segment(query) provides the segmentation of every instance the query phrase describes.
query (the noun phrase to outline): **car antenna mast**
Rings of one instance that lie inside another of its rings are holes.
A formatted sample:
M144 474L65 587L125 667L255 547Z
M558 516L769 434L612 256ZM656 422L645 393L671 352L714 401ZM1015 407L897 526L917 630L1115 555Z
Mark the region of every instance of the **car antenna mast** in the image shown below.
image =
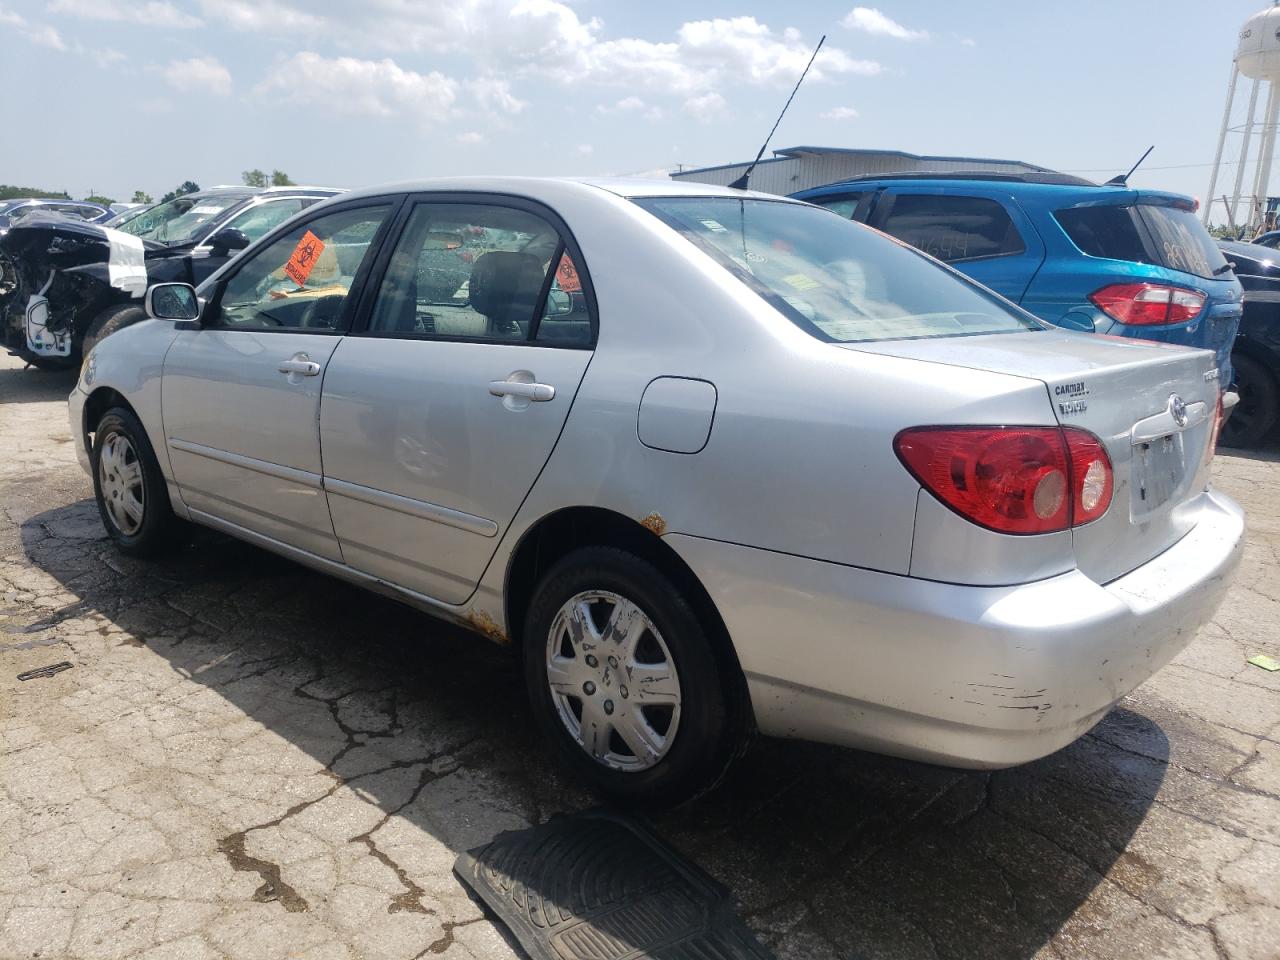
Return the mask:
M1123 186L1127 186L1127 180L1136 170L1146 158L1154 149L1154 145L1151 145L1144 153L1128 172L1122 175L1118 175L1107 181L1105 185Z
M761 159L781 121L826 39L826 35L822 35L810 59L787 100L779 116L756 157L741 176L728 185L731 189L747 190L750 175Z

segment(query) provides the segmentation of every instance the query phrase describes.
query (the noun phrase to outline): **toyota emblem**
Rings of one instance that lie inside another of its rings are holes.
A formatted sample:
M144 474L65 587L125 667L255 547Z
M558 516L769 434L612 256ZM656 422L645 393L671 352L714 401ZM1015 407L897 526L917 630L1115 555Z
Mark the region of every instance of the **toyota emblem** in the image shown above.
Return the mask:
M1176 424L1180 427L1185 427L1188 422L1188 406L1185 400L1176 394L1172 394L1169 400L1169 411Z

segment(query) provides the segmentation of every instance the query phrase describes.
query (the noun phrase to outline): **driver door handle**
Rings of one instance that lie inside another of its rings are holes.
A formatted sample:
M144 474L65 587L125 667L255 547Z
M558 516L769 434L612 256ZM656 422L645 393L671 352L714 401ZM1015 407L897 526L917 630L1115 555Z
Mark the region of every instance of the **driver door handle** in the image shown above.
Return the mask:
M319 363L307 359L306 354L297 354L292 358L280 362L278 366L279 373L294 374L310 377L319 375L321 368Z
M489 391L491 395L501 397L508 396L535 402L547 402L553 400L555 396L555 387L548 384L523 382L510 380L498 380L489 382Z

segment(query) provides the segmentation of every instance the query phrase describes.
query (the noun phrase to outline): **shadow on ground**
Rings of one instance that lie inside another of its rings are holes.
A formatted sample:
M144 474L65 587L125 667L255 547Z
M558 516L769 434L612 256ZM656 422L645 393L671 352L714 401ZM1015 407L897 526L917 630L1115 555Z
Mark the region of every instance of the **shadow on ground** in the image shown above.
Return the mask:
M79 373L76 369L46 371L31 367L0 367L0 403L26 403L64 400L74 387Z
M1040 762L992 774L961 772L815 745L759 740L716 794L652 822L662 836L732 889L750 926L783 957L1031 958L1049 942L1119 859L1129 871L1145 868L1124 850L1165 778L1168 745L1160 728L1143 716L1119 708L1079 743ZM467 633L239 542L205 532L164 562L123 559L104 539L93 502L82 501L35 516L22 527L23 548L32 562L62 583L79 601L54 618L100 613L194 681L320 762L338 787L353 783L390 817L401 817L456 850L486 841L494 830L592 804L557 769L538 743L514 656ZM245 836L295 815L315 800L290 807L282 800L275 822L243 825L218 844L233 866L262 876L259 896L292 911L311 908L278 865L252 855ZM458 812L448 829L416 799L424 789L440 790ZM380 792L378 772L398 767L418 770L415 790ZM405 890L400 908L411 910L424 882L396 866Z

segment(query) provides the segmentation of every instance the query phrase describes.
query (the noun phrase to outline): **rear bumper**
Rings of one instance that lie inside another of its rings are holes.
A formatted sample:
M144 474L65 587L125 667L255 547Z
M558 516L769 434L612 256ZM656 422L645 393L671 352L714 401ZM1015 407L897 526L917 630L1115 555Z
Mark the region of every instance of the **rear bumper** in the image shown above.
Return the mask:
M1211 616L1225 594L1243 548L1244 514L1230 498L1214 493L1202 497L1202 516L1190 533L1155 559L1108 585L1099 585L1078 571L1027 584L1005 587L962 586L889 575L680 535L666 538L698 575L723 616L747 678L757 723L763 733L846 745L953 766L995 769L1036 759L1072 742L1102 718L1114 703L1177 655Z

